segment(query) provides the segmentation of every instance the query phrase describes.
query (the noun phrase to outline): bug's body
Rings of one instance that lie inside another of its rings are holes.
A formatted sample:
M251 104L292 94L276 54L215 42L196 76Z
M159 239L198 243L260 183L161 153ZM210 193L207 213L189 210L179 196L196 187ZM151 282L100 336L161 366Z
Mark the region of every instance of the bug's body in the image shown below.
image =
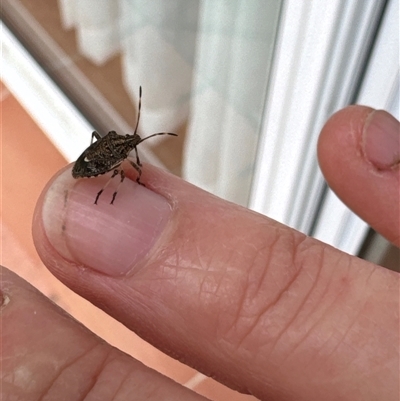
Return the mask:
M170 135L177 136L176 134L163 132L154 134L142 139L137 133L140 116L142 91L140 86L138 117L134 133L131 135L120 135L113 131L108 132L107 136L101 137L95 130L92 134L92 140L90 146L79 156L74 165L72 171L72 176L76 178L95 177L108 172L114 170L109 180L102 189L98 192L94 203L96 204L101 194L110 182L116 175L120 174L121 180L112 197L111 204L114 202L119 187L122 183L125 177L124 171L120 167L123 161L127 159L131 151L135 150L136 156L136 163L130 160L128 161L138 171L137 183L143 185L140 180L142 171L141 168L142 165L138 156L137 145L148 138L159 135ZM93 143L95 137L97 141Z
M97 137L97 141L91 144L79 157L75 163L72 172L73 178L94 177L106 173L116 168L127 158L129 154L141 140L140 136L136 134L123 136L118 134L114 131L110 131L105 137L101 138L97 132L93 132L93 136Z

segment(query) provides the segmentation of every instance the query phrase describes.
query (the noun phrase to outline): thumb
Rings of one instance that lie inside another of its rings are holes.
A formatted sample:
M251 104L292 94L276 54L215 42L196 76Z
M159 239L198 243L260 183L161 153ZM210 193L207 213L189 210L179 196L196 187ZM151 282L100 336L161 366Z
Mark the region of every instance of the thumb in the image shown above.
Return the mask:
M362 106L351 106L338 112L332 116L323 129L319 139L318 150L320 165L326 179L330 186L343 201L359 216L390 241L399 246L400 206L399 192L400 182L400 126L398 121L385 111Z

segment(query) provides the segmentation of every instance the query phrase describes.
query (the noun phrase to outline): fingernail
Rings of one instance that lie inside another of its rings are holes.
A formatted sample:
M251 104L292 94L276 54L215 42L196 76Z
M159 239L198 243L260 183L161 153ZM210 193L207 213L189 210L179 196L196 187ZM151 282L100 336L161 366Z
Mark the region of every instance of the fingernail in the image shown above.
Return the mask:
M376 167L381 170L390 169L399 164L400 158L400 141L399 122L392 116L388 113L382 110L378 110L372 112L368 117L364 127L363 138L363 145L366 158Z
M61 174L52 184L45 195L42 212L44 228L49 241L62 257L107 275L114 276L124 275L134 269L138 262L146 256L162 233L171 215L171 208L167 200L154 192L126 178L118 190L114 204L109 204L118 182L110 184L101 195L96 206L94 202L96 195L108 180L109 176L101 176L94 178L76 180L72 178L70 168Z

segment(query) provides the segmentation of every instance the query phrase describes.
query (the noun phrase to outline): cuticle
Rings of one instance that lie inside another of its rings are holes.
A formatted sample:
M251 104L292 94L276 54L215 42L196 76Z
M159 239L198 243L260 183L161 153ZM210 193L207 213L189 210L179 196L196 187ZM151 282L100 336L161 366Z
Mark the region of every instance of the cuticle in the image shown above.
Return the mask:
M366 156L365 146L366 138L365 134L368 127L374 114L375 114L377 110L372 110L366 117L364 121L361 138L361 148L362 154L367 161L368 159Z

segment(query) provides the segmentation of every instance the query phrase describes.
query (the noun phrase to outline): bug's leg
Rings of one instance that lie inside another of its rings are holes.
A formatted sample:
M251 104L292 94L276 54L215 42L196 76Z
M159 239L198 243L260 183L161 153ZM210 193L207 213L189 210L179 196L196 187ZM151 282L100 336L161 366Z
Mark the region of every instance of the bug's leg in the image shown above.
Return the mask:
M137 148L135 145L135 149L134 147L135 151L136 157L136 164L140 167L142 167L142 163L140 161Z
M97 204L98 200L100 196L107 187L113 178L118 174L119 174L119 170L117 169L116 168L113 172L113 173L109 179L103 187L97 194L94 204Z
M95 140L100 140L101 138L101 136L95 131L93 131L92 134L90 146L93 142L94 137L97 139Z
M118 191L121 185L125 178L125 175L124 170L121 169L119 173L120 173L121 178L120 182L117 187L114 193L113 194L112 199L110 203L111 204L113 204Z
M143 186L145 186L140 180L142 172L141 166L130 160L129 159L130 164L137 170L138 174L138 176L136 180L137 183Z
M142 92L142 88L140 85L139 90L139 98L138 113L136 126L134 132L135 135L137 133L137 129L139 124L141 109L141 104Z

